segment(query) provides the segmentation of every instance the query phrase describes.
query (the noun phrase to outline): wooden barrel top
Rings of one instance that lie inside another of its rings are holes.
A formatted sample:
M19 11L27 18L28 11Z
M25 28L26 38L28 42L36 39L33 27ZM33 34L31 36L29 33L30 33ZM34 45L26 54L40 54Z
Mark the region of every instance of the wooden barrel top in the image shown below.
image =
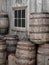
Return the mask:
M49 13L35 13L30 15L30 19L33 19L36 18L34 19L38 18L36 19L43 18L49 18Z

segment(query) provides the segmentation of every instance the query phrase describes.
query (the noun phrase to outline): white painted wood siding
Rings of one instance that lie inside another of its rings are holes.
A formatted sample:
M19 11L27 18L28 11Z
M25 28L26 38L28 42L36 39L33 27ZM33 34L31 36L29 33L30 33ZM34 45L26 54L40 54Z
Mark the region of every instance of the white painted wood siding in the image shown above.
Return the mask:
M0 0L0 12L4 11L5 12L6 12L6 8L7 4L6 6L6 0Z
M38 13L45 12L49 12L49 0L29 0L31 1L30 4L30 9L31 7L30 12L33 13Z

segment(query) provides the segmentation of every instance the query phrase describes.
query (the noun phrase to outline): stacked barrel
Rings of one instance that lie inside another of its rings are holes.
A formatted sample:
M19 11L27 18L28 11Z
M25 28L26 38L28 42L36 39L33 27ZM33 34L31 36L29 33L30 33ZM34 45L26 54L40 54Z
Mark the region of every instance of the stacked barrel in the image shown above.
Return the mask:
M31 41L36 43L38 45L37 50L37 65L49 65L49 13L37 13L35 14L36 13L32 14L31 13L30 18L29 29L30 39Z
M0 14L0 35L6 35L8 33L9 25L8 18L8 14L3 12L1 13Z
M49 65L49 42L48 44L46 43L39 45L37 56L37 65Z
M8 55L9 54L14 53L16 52L16 48L17 40L15 35L7 35L6 38L7 50Z
M16 65L35 65L36 52L35 45L32 43L28 41L20 41L17 43L16 54Z
M17 39L16 35L6 35L5 40L6 38L6 42L7 50L7 65L8 63L8 58L10 55L11 54L15 54L16 50L17 43Z
M5 65L6 63L6 40L1 37L0 38L0 65Z
M49 40L49 14L47 13L43 14L45 13L42 14L38 13L40 14L36 13L38 14L33 14L30 16L30 20L31 20L29 24L30 30L29 28L30 36L30 40L33 42L40 43L44 42L48 42Z

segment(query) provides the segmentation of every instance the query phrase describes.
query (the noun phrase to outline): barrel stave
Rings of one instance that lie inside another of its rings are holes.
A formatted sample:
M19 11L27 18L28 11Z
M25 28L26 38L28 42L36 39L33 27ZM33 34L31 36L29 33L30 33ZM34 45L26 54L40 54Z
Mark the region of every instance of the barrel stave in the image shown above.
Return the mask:
M18 64L23 65L35 65L35 61L36 53L35 45L30 42L26 41L20 41L17 43L16 54L16 61L15 61L17 65L20 65Z
M30 17L29 27L29 31L30 39L32 42L36 42L36 43L40 42L44 42L47 41L45 42L49 41L49 14L32 14Z

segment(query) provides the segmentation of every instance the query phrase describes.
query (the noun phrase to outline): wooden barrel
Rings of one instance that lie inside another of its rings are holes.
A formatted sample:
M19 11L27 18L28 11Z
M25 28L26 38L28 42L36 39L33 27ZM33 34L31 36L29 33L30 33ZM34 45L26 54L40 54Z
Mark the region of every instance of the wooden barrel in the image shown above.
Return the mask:
M6 38L7 50L8 54L15 53L16 51L17 40L15 35L7 35Z
M41 44L43 45L39 45L37 56L37 65L49 65L49 44Z
M17 43L16 54L16 65L35 65L35 61L36 53L35 45L28 41L20 41Z
M3 35L8 33L9 22L8 21L8 14L4 13L0 13L0 34Z
M6 61L6 40L0 39L0 65L5 65Z
M30 35L30 40L33 42L38 42L36 43L40 42L44 42L49 41L49 14L45 13L46 14L42 13L44 14L32 14L30 17L29 29Z

